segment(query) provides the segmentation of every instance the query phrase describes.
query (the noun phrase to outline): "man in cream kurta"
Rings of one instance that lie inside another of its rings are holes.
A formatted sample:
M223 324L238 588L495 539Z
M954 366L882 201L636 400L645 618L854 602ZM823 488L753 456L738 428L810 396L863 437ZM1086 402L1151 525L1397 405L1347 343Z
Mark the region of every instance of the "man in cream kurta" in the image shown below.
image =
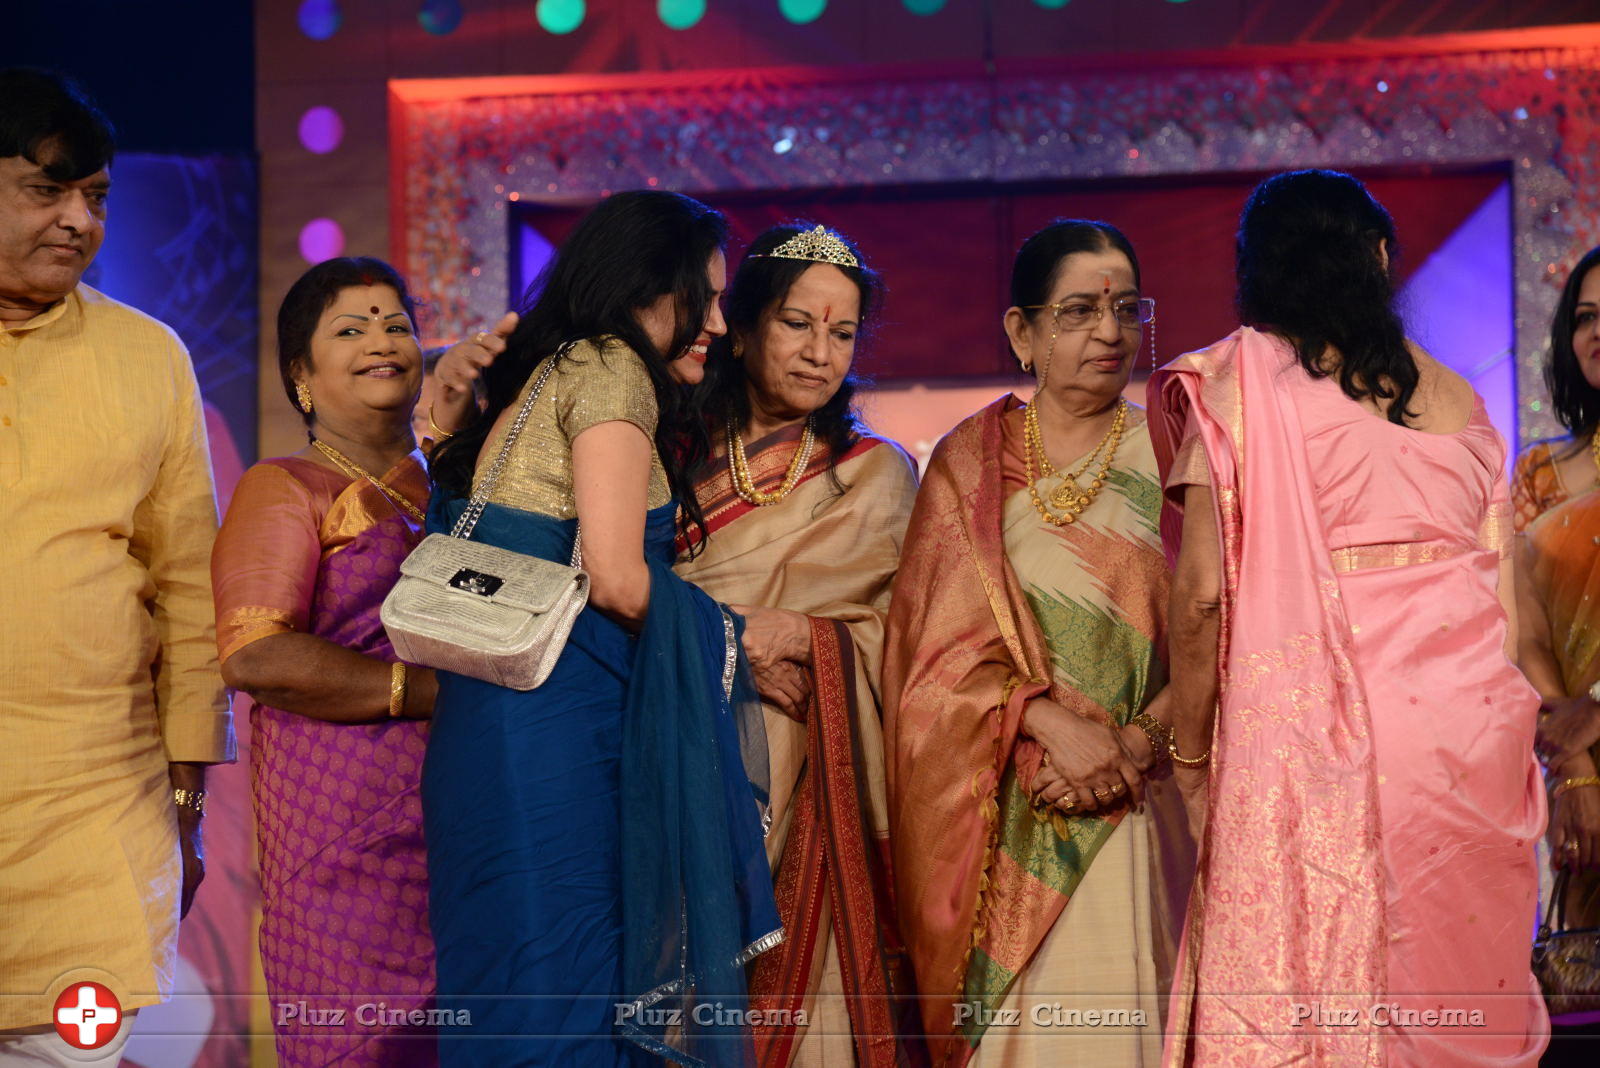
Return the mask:
M178 921L200 879L199 835L204 765L233 759L231 725L215 662L208 562L217 522L202 411L192 366L180 340L164 325L79 283L103 236L111 141L106 122L72 87L38 72L0 71L0 1064L43 1062L32 1043L50 1040L55 995L81 978L109 986L126 1010L158 1002L172 991Z

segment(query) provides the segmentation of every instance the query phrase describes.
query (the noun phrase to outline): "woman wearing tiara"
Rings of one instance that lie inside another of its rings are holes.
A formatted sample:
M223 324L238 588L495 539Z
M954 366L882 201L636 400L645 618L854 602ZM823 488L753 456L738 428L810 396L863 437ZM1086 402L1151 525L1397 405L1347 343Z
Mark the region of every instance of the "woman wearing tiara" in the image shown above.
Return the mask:
M1142 295L1135 251L1119 230L1105 223L1063 219L1030 237L1017 253L1004 325L1017 359L1039 382L1028 405L1009 394L963 422L936 447L915 506L889 615L884 682L890 771L891 833L901 924L911 955L936 1064L1134 1066L1159 1062L1161 1022L1193 860L1180 796L1168 772L1172 749L1164 709L1167 573L1156 526L1161 494L1144 412L1121 399L1155 303Z
M772 654L802 667L808 693L786 707L767 706L764 718L771 757L773 830L766 841L787 941L756 963L750 989L755 1008L772 1011L756 1032L758 1065L776 1067L827 1063L891 1066L913 1063L917 1022L907 990L908 971L894 921L889 878L883 748L878 693L884 617L916 488L915 466L899 446L866 430L854 413L852 363L860 340L876 318L883 291L878 277L839 234L787 224L757 236L731 284L727 309L728 335L714 344L699 398L712 434L713 456L697 476L695 491L710 537L680 541L679 574L746 615L750 634L769 633Z

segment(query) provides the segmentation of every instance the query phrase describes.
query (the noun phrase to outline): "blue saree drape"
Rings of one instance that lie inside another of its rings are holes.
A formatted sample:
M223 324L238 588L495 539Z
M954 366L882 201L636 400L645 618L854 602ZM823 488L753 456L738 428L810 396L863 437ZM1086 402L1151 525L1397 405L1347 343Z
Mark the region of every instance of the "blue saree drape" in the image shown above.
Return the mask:
M738 642L739 618L672 573L674 505L649 512L644 543L652 581L649 611L637 639L590 607L581 612L554 672L536 691L519 692L442 671L422 781L430 880L429 912L437 945L440 1007L455 1015L440 1031L441 1064L452 1066L658 1064L645 1050L687 1065L741 1065L748 1062L742 961L782 939L761 837L767 754ZM473 539L562 563L569 558L577 524L490 503L474 531ZM466 502L434 498L429 530L447 530Z

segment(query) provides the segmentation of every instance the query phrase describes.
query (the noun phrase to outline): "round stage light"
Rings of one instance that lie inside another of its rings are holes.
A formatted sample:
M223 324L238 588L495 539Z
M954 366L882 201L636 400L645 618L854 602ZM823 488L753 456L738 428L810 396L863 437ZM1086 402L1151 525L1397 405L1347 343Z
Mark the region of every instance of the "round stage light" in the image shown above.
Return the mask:
M827 0L779 0L779 8L784 17L790 22L796 24L806 24L814 21L822 15L827 5Z
M309 108L302 116L298 126L299 140L306 149L317 154L328 154L341 144L344 133L342 119L335 109L324 106Z
M691 28L702 19L706 11L706 0L658 0L657 5L658 15L662 23L671 29L680 30Z
M1058 10L1064 8L1069 0L1034 0L1035 6L1050 10Z
M303 0L298 9L297 18L302 32L308 37L315 40L324 40L332 36L341 26L342 15L336 0Z
M430 34L443 36L450 33L456 29L462 21L463 13L459 0L424 0L419 9L417 19L422 28Z
M344 250L345 239L342 229L333 219L319 218L310 221L300 231L298 244L301 256L307 262L314 265L340 255Z
M571 33L581 26L586 16L586 6L584 0L538 0L536 7L536 17L541 27L551 34L561 35Z
M946 5L946 0L902 0L903 5L909 12L921 16L927 16L935 14L942 10Z

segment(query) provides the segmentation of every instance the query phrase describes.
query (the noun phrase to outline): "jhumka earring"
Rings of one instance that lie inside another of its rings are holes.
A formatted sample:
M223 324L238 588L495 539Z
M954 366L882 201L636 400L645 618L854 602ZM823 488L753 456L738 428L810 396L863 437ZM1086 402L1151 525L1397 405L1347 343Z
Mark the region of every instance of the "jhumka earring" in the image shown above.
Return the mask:
M311 395L308 386L303 382L296 382L296 394L299 407L303 413L308 415L312 413L313 409L313 404Z

